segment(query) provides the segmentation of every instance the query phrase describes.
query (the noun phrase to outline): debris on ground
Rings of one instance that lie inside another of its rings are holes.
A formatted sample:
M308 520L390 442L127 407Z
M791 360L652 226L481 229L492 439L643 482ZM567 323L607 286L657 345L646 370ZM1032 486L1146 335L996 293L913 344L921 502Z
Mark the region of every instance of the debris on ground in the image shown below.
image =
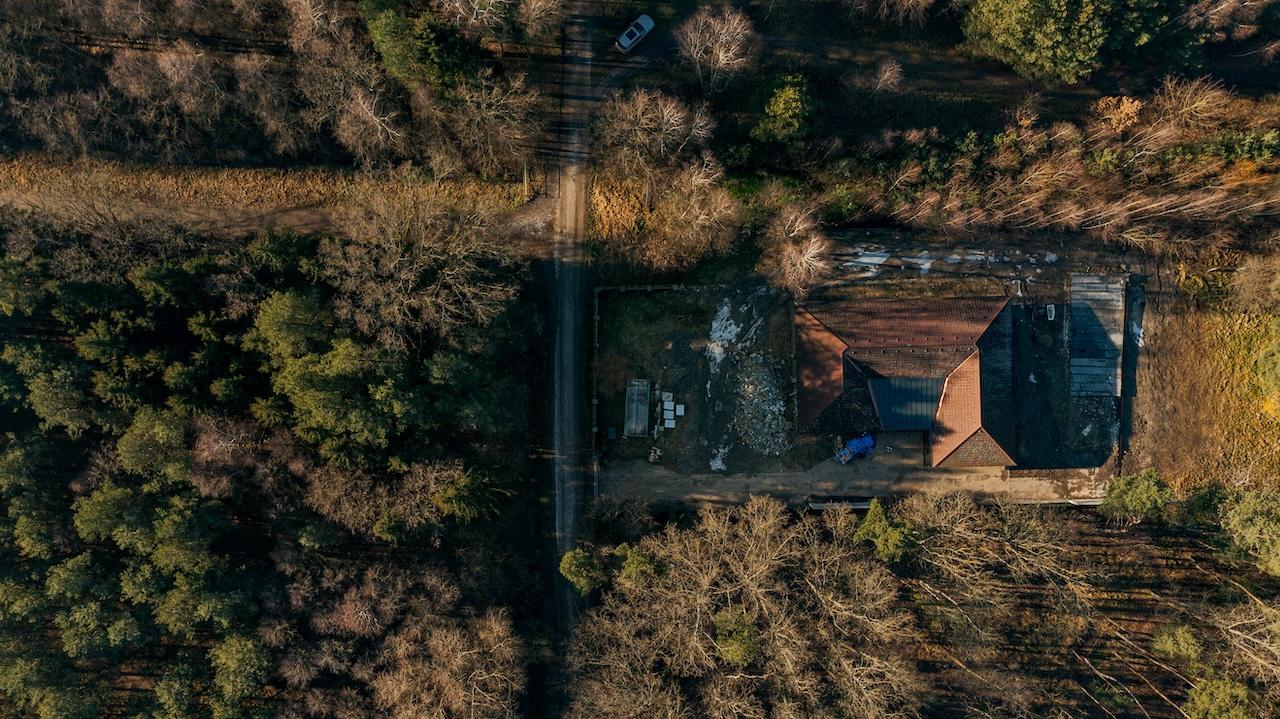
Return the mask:
M722 472L727 470L726 458L731 447L725 446L719 448L714 451L709 462L710 469L713 471Z
M732 319L732 309L729 299L724 299L721 304L713 321L709 335L706 351L711 362L712 371L718 370L727 352L737 340L742 327Z
M736 402L732 424L743 444L754 451L767 456L779 456L790 448L785 396L777 369L765 354L757 352L742 357L737 364L735 396Z

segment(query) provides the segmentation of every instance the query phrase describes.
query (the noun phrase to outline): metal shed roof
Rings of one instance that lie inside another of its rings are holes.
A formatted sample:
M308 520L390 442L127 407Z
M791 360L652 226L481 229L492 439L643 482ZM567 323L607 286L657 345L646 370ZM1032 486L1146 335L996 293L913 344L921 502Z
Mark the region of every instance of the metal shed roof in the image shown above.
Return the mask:
M945 380L941 378L894 377L890 378L869 378L869 385L873 400L884 431L917 430L928 430L932 427L942 394Z
M647 435L649 425L650 381L646 379L634 379L629 381L626 392L625 418L624 425L624 437L642 437Z

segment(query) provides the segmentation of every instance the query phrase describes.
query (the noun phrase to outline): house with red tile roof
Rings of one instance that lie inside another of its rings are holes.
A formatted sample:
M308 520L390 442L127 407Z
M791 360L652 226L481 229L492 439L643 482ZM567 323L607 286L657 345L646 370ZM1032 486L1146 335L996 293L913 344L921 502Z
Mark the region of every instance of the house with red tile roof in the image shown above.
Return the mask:
M1011 320L1007 297L954 297L946 298L847 300L806 304L796 308L797 429L851 435L863 432L925 432L926 464L937 467L1015 466L1012 414Z

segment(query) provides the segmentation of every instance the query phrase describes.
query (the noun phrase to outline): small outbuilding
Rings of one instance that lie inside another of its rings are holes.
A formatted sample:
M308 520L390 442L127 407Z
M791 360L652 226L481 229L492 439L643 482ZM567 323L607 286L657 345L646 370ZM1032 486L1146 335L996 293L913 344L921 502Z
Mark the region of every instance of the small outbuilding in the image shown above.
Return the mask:
M649 379L633 379L628 382L626 391L624 433L624 437L644 437L648 435L649 427L651 392L651 384Z

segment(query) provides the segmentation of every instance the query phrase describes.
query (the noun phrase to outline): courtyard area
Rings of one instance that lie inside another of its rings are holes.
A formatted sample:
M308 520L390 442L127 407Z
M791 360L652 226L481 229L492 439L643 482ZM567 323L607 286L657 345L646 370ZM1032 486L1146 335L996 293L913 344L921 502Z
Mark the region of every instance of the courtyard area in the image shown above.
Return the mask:
M842 466L829 456L834 454L834 443L822 442L826 458L807 468L788 471L736 473L682 473L638 459L615 463L599 472L600 495L645 503L659 510L678 510L692 506L741 504L754 495L766 495L781 499L796 507L815 499L833 497L853 500L921 492L971 491L980 495L1008 494L1022 501L1034 502L1091 501L1104 496L1109 475L1097 470L1010 471L1003 468L929 468L924 463L924 441L921 432L883 433L877 436L878 446L864 459Z
M791 301L786 295L755 281L737 285L655 290L607 290L600 292L596 376L598 447L602 474L633 461L644 462L656 447L661 468L684 474L707 472L745 473L791 471L807 468L830 453L815 438L793 437L794 397L791 344ZM643 436L629 436L624 422L627 385L634 380L648 380L651 396L645 410L649 416Z

